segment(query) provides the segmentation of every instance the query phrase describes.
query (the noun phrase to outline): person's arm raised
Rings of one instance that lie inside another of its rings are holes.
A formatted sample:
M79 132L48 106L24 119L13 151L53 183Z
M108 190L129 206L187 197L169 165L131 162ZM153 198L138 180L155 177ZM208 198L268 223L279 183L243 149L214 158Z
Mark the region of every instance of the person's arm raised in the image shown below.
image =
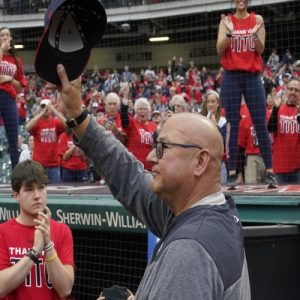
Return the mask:
M61 86L57 88L61 95L61 102L63 102L58 104L65 106L59 110L64 111L67 120L72 118L76 118L82 113L83 109L81 101L81 79L80 77L75 80L70 82L67 76L65 69L60 63L57 67L57 71L61 82ZM75 128L72 129L77 139L80 140L84 134L88 126L90 115L88 115L84 121Z
M26 129L27 131L31 131L33 128L37 123L43 116L44 115L47 108L45 106L45 108L39 111L33 118L28 121L26 125Z

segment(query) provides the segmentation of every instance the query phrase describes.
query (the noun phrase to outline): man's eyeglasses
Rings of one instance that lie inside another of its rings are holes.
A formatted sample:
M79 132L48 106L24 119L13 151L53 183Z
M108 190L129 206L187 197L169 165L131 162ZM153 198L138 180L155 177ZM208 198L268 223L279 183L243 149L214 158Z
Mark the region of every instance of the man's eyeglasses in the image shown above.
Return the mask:
M153 145L153 149L155 149L157 158L160 159L162 159L164 153L164 149L166 148L170 148L167 146L175 146L185 148L193 148L204 149L200 146L195 144L182 144L178 143L166 142L159 141Z

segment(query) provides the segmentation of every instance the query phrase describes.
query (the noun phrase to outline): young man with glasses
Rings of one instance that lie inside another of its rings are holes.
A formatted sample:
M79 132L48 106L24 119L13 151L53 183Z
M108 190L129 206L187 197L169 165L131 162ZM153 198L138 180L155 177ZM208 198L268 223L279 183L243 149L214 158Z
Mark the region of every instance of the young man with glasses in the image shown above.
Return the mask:
M145 224L155 234L160 238L134 299L215 299L246 300L250 299L250 289L246 259L243 244L242 228L237 211L231 198L226 198L221 190L220 177L221 161L223 154L223 140L217 128L208 118L196 114L182 113L173 116L166 121L161 130L154 148L149 154L147 160L152 166L152 173L145 171L142 165L118 142L101 128L92 117L88 116L73 130L79 145L93 162L96 168L104 177L112 193L131 213ZM79 79L69 83L64 67L59 64L58 72L62 85L61 89L62 99L61 107L64 111L66 118L80 118L82 111L80 99L81 87Z

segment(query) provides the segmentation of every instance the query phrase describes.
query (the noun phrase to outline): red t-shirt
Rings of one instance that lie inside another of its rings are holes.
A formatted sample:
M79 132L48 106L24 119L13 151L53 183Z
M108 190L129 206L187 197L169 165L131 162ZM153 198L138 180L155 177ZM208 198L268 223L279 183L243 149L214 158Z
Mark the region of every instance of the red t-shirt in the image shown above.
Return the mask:
M231 20L233 24L234 28L233 34L223 55L222 54L221 63L222 67L226 70L237 70L251 72L262 72L263 68L263 64L261 56L255 49L255 43L253 35L252 37L253 28L256 24L256 17L254 12L251 12L247 18L243 19L238 19L233 15L229 14L228 16Z
M156 129L156 123L149 121L146 125L139 122L130 115L129 116L129 125L126 131L128 138L127 145L128 151L132 152L137 159L142 162L147 170L151 170L152 165L145 160L152 149L153 141L153 134Z
M8 268L15 264L32 248L33 244L35 227L23 225L17 222L16 219L12 219L4 223L0 224L0 270ZM51 300L57 300L61 299L52 286L47 275L44 253L39 256L39 264L34 266L22 284L12 292L5 297L0 299L7 300L21 300L28 299ZM74 266L73 247L73 240L70 228L64 224L51 219L51 239L54 243L59 258L63 264L71 265Z
M16 58L16 59L18 63L18 67L12 55L3 54L2 62L1 60L0 63L0 75L5 75L12 76L15 80L19 81L22 86L26 88L27 84L26 79L24 73L23 64L20 58ZM16 98L18 92L12 84L11 82L0 83L0 90L3 90L7 92L12 98Z
M192 70L191 68L188 72L188 81L191 86L193 86L195 83L196 79L199 75L199 73L198 69L194 68Z
M59 154L61 157L61 164L63 168L70 170L86 170L87 168L87 164L86 159L83 158L81 153L82 153L80 149L76 146L75 151L71 157L67 160L65 160L62 158L65 152L69 149L74 146L73 139L73 134L67 135L64 131L59 137Z
M60 164L60 160L58 150L58 141L59 135L65 131L65 127L60 120L53 117L48 118L50 119L41 118L36 124L29 132L30 134L34 136L34 142L33 157L32 159L40 163L45 167L58 167Z
M274 173L289 173L294 172L300 168L300 134L299 125L297 122L297 110L295 106L289 106L285 104L282 104L279 109L278 113L278 117L277 132L273 135L274 140L273 145L273 165Z

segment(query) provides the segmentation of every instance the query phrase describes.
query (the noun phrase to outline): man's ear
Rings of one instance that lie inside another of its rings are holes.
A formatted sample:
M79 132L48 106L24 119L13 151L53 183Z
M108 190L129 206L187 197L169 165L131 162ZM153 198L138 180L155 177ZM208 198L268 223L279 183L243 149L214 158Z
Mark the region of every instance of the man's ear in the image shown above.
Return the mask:
M19 201L19 193L13 190L12 191L12 195L17 201L18 203Z
M201 149L203 150L198 151L196 155L197 161L195 168L194 173L196 176L200 176L204 173L207 168L208 163L210 159L210 155L208 151L205 149Z

